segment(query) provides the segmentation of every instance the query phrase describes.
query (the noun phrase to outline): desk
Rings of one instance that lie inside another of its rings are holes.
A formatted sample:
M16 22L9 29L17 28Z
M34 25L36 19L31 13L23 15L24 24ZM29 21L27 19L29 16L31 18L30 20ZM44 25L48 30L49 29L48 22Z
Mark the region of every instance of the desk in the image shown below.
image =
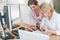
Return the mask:
M60 40L60 36L52 35L50 36L50 40ZM20 22L20 27L18 28L23 27L27 27L28 25L29 24L21 23ZM18 29L17 27L16 29Z
M1 37L0 40L2 40Z
M15 39L7 39L10 40L17 40ZM0 40L2 40L1 37Z
M22 22L17 25L21 25L16 27L17 28L13 28L13 30L17 30L22 27L26 28L28 25L29 24L23 23Z
M52 35L50 36L50 40L60 40L60 36Z
M8 28L6 28L5 32L7 32L11 34L14 38L12 39L7 39L10 40L16 40L16 36L11 32L10 32ZM0 40L2 40L1 37Z
M19 25L21 26L18 26L12 30L18 30L19 28L24 27L24 28L28 26L28 24L24 23L20 23ZM60 36L52 35L50 36L50 40L60 40ZM16 39L15 35L14 35L10 32L8 33L11 33L15 38L13 39L8 39L11 40L16 40ZM9 31L8 28L7 31ZM0 40L2 40L1 37Z

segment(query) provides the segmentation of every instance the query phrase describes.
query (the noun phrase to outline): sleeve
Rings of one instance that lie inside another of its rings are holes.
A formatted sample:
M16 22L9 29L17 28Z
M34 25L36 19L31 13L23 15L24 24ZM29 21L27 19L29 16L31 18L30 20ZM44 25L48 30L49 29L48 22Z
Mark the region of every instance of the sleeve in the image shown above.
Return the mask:
M56 27L56 31L57 35L60 35L60 15L57 16Z

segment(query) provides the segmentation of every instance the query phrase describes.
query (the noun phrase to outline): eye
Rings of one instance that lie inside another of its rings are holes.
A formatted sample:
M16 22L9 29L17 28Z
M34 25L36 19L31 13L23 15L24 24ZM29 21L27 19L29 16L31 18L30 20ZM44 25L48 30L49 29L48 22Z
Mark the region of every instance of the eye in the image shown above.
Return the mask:
M35 8L35 6L34 6L30 8Z

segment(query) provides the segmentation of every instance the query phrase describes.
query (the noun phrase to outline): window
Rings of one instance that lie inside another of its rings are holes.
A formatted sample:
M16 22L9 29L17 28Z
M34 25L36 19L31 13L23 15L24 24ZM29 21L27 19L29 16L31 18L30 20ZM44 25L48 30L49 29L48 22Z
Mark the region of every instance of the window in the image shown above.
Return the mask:
M60 0L54 0L54 8L56 11L56 12L60 13Z

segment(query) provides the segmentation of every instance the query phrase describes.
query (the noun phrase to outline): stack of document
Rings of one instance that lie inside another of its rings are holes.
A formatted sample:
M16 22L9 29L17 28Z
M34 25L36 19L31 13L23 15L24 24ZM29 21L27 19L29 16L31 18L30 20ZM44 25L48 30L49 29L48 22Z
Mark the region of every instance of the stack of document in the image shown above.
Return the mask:
M21 40L49 40L49 36L43 34L39 31L38 30L33 32L24 31L22 30L18 30L19 34Z

